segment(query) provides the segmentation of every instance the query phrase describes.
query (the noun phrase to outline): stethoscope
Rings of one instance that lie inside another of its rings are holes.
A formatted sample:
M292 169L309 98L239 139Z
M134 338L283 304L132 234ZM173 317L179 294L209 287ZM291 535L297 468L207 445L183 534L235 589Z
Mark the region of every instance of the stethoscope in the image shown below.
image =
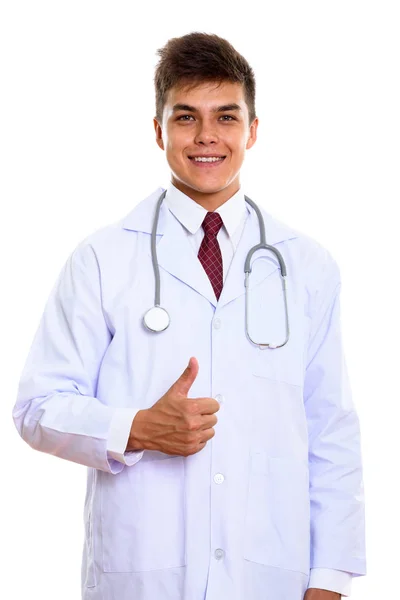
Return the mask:
M245 274L245 329L248 340L258 346L263 346L273 349L282 347L288 342L289 336L289 324L287 294L286 279L287 275L286 266L282 256L276 248L266 243L265 234L265 226L263 218L259 208L253 201L246 196L244 196L247 203L255 209L259 222L260 236L261 242L257 245L250 249L246 257L244 270ZM250 261L253 254L260 249L265 249L273 252L279 263L281 279L282 279L285 314L285 321L286 335L285 339L281 344L273 343L262 343L254 341L251 337L248 331L248 310L249 300L248 296L249 282L249 277L251 272ZM151 239L151 250L153 267L155 279L155 301L154 306L147 311L143 318L144 324L149 331L156 332L160 332L166 330L170 323L170 317L166 309L160 307L160 277L156 251L156 236L161 205L167 191L166 189L158 199L152 230Z

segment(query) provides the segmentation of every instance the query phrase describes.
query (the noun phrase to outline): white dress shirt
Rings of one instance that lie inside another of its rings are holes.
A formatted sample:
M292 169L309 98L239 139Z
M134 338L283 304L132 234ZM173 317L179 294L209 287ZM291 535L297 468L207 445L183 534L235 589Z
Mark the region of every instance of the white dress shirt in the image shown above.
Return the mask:
M237 192L215 211L220 214L223 224L217 236L221 251L223 264L223 281L225 281L233 256L242 234L245 222L250 211L244 197L244 193L241 188ZM182 225L197 257L204 234L202 224L208 211L195 201L170 183L164 200L171 212ZM125 412L121 410L112 422L110 429L107 447L109 456L129 466L133 465L143 456L143 451L125 451L128 441L132 422L139 409L126 409ZM352 575L344 571L322 568L315 568L310 570L310 575L308 587L327 590L336 592L346 597L350 595Z

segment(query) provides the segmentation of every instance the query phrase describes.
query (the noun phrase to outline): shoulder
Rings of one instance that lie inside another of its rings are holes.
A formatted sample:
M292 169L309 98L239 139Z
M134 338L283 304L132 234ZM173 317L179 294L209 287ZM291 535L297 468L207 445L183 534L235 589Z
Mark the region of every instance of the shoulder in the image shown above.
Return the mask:
M152 229L155 205L164 189L160 187L151 192L146 198L142 199L126 214L121 218L110 224L97 229L82 240L74 250L79 253L88 253L93 252L98 256L114 258L124 255L124 251L127 251L129 256L134 250L135 246L141 234L150 234ZM163 232L165 215L163 211L160 215L158 232Z
M263 209L262 210L265 223L267 244L272 244L281 253L286 265L289 286L294 286L307 303L312 302L323 293L335 294L341 281L338 263L328 248L319 240L282 221Z
M116 222L99 228L95 230L82 239L73 249L70 256L73 261L80 262L84 265L89 266L90 263L101 258L104 253L113 253L118 246L120 246L123 235L123 230L119 222Z

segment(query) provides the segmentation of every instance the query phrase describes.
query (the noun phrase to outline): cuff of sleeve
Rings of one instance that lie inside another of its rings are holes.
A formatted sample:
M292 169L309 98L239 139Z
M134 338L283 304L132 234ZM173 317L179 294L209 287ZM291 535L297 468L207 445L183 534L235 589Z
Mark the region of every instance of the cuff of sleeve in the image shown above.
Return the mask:
M108 457L113 459L123 464L124 465L131 466L138 462L143 456L144 450L135 450L124 452L128 442L132 422L140 408L136 409L128 408L117 408L114 413L111 422L108 434L107 445L107 451Z
M308 588L324 589L338 593L345 597L350 596L351 590L352 574L344 571L322 568L314 568L310 570L310 575L308 584Z

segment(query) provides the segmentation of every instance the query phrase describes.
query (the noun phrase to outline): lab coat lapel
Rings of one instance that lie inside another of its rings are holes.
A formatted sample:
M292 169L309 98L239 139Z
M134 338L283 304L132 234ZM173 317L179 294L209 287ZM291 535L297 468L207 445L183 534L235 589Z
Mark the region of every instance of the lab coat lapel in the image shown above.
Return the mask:
M164 201L161 206L157 231L157 241L156 248L159 267L165 270L202 295L216 308L217 300L209 279L191 245L185 230L179 221L169 210ZM258 219L255 211L250 206L250 212L246 220L240 240L228 271L218 303L218 307L222 307L245 293L244 280L244 267L247 254L251 248L260 242L260 236ZM136 206L122 221L122 226L126 229L141 231L151 234L157 201L164 189L159 187L156 191ZM278 262L269 251L259 250L253 254L251 262L252 270L250 277L250 284L251 290L278 268ZM274 245L286 239L298 237L293 231L275 221L260 207L265 221L267 243ZM261 267L253 268L254 263L259 259L261 254L263 258ZM147 252L151 258L150 235Z
M166 225L165 232L161 239L157 245L157 257L160 268L164 269L190 287L209 300L212 304L216 305L216 297L210 281L206 273L192 247L185 231L178 219L168 210L167 206L163 203L161 208L164 209ZM151 257L151 249L149 244L148 252Z
M192 247L185 231L181 224L169 210L165 202L161 203L157 232L156 247L157 261L160 268L160 276L163 269L174 276L216 305L216 298L210 281ZM160 187L136 206L122 221L123 228L134 231L149 233L148 243L146 247L147 254L151 257L151 235L157 202L164 189ZM161 304L163 290L161 281ZM149 277L154 278L153 271Z
M244 270L246 258L249 250L260 242L260 234L257 215L252 208L248 215L238 244L228 271L219 300L219 306L222 307L238 297L245 294L245 275ZM278 263L269 259L264 261L263 268L253 269L253 265L262 251L258 251L253 254L250 264L252 270L250 276L250 284L252 289L277 269Z

